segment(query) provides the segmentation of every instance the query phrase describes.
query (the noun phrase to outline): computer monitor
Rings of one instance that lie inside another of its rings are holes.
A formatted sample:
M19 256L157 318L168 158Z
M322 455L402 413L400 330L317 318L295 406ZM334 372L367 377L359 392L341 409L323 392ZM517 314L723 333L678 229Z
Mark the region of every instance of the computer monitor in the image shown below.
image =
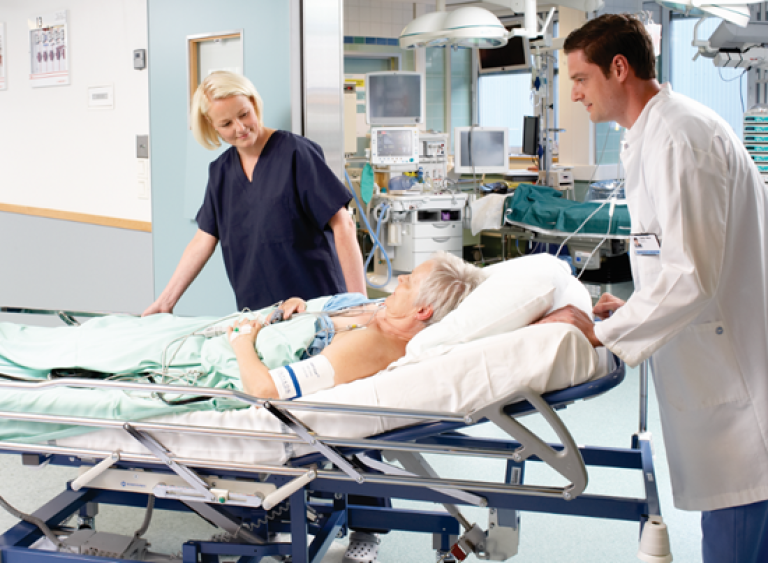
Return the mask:
M510 38L504 47L492 49L478 49L479 73L484 74L502 72L517 70L530 70L532 66L529 43L528 37L516 36ZM505 26L508 31L513 29L522 27L520 23Z
M366 75L366 122L372 126L403 125L417 125L425 122L424 111L425 104L424 99L425 93L423 75L417 72L403 71L372 72Z
M419 161L420 149L418 130L414 127L371 127L371 163L375 165L394 166L417 166Z
M476 127L457 127L454 131L454 171L458 174L504 174L509 170L508 141L508 128Z
M522 153L528 155L538 155L539 137L539 117L535 116L524 116L523 132Z

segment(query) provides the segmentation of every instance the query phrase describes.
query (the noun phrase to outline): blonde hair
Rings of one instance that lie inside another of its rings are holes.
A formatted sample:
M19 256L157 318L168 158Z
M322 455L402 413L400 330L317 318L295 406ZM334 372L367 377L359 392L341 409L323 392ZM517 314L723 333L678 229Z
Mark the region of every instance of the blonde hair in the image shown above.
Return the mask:
M482 269L468 263L452 254L441 251L435 254L430 260L434 266L421 283L414 305L428 305L432 307L433 311L432 317L424 323L428 325L438 322L454 309L481 283L486 279L487 275Z
M206 77L198 87L192 99L190 118L193 134L196 140L204 147L210 150L214 150L221 146L220 137L208 117L209 112L212 101L226 98L237 95L242 95L248 98L254 106L256 117L263 124L262 117L263 102L258 92L250 80L241 75L227 71L215 71Z

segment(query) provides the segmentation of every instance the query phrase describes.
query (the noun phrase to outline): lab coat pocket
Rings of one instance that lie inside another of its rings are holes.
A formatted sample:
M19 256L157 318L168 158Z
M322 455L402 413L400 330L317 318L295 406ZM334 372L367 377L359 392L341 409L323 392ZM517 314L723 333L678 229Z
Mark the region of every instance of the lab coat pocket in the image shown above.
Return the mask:
M656 366L659 373L655 379L660 394L665 396L670 405L681 411L694 411L706 409L716 405L745 400L749 397L730 340L730 336L723 323L717 321L687 327L678 336L656 353Z

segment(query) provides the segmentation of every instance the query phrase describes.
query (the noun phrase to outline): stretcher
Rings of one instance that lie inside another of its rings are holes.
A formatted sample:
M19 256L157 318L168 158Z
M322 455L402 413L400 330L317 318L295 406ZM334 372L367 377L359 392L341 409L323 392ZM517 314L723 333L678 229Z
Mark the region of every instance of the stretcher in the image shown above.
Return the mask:
M631 220L625 203L591 201L587 202L577 202L563 198L561 192L552 188L527 184L521 184L512 195L504 199L503 223L513 225L525 226L539 232L550 234L576 234L581 236L604 237L615 239L628 238L631 230Z
M229 542L189 539L180 549L184 563L211 562L222 556L236 556L255 563L268 556L291 559L294 563L319 562L337 536L346 535L349 530L402 530L431 534L439 556L461 560L471 553L480 559L504 561L516 554L521 510L628 520L643 524L649 516L660 512L649 440L642 426L627 449L579 447L555 412L577 401L603 394L624 380L624 366L603 351L600 367L567 382L571 371L584 365L581 359L594 353L578 331L563 325L539 325L455 347L460 350L421 363L321 393L305 401L268 401L227 389L184 388L65 378L41 383L0 381L0 387L38 393L57 388L119 388L131 392L185 393L240 401L251 407L234 412L234 425L185 424L208 414L196 412L173 418L132 422L0 411L0 419L81 425L101 429L94 433L49 443L0 442L0 453L21 454L26 465L55 464L79 467L79 476L60 494L35 512L33 522L22 521L0 536L0 552L5 563L73 560L97 562L99 557L158 560L140 536L144 526L131 537L100 533L87 529L59 529L62 523L77 513L86 525L99 504L147 507L147 527L153 510L190 511L225 530ZM433 409L411 409L396 405L356 405L351 401L379 378L411 379L421 369L428 377L449 377L446 367L471 365L487 366L492 396L482 393L468 402L450 403L454 389L435 389ZM644 498L625 498L585 493L589 465L641 471L645 490ZM494 482L440 477L427 460L432 455L504 460L504 469ZM559 358L544 371L546 382L531 381L505 388L495 358L502 358L512 374L516 368L509 355L512 348L519 363L542 354L539 349L525 349L524 344L543 339L542 348L556 350ZM527 483L524 470L529 463L547 463L565 480L565 484ZM360 497L425 501L443 505L433 510L408 510L359 502ZM545 418L560 443L545 443L517 419L535 412ZM281 444L284 455L271 462L250 457L249 445ZM461 506L483 507L488 513L488 525L471 524L461 513ZM349 420L375 420L383 432L357 437ZM500 428L509 438L482 438L462 431L477 425ZM229 459L211 450L207 456L194 456L200 442L235 451ZM246 417L271 420L266 431L245 427ZM332 429L347 427L352 438ZM458 352L466 356L465 365L456 360ZM279 540L287 532L291 541Z

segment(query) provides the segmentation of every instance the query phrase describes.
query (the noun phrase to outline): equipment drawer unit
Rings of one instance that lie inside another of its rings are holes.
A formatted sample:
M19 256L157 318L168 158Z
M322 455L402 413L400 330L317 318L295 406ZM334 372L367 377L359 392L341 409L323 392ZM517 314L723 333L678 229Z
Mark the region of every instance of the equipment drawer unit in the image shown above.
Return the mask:
M459 221L454 222L445 222L429 223L421 222L411 225L406 225L412 229L412 236L417 239L426 238L458 237L462 237L463 231L462 223Z
M457 250L457 248L461 248L461 240L456 237L441 237L417 239L412 239L413 243L412 248L414 252L431 252Z
M410 272L416 267L430 258L436 251L444 251L462 257L463 243L462 231L458 229L458 236L442 236L426 238L417 238L403 234L401 245L390 249L392 254L392 266L394 270ZM404 224L403 229L411 230L413 225Z
M748 152L753 153L763 153L768 154L768 144L761 144L749 143L745 145Z

